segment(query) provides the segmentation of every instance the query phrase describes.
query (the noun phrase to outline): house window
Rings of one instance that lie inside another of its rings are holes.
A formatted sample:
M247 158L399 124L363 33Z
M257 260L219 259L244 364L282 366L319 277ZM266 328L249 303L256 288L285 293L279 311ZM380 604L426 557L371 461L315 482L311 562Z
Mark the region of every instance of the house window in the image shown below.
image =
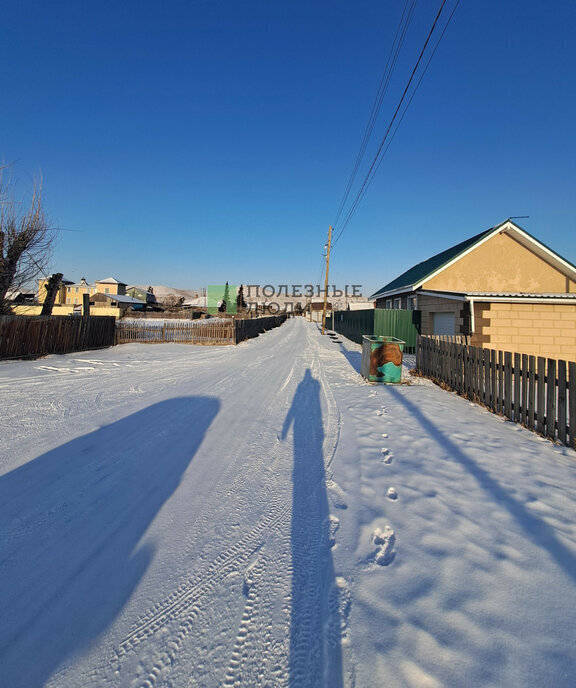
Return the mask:
M416 297L414 296L409 296L407 300L408 309L411 310L415 310L416 308Z
M105 294L109 294L109 289L107 286L105 289Z
M401 299L399 298L395 298L394 301L394 309L401 309Z
M386 302L386 306L385 304L386 309L392 309L392 301L391 299L387 299Z

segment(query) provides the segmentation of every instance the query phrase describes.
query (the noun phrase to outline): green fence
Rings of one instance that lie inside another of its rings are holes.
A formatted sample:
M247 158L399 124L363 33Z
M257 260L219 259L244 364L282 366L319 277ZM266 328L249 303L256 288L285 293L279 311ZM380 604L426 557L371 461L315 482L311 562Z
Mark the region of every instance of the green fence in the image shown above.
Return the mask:
M368 310L350 311L335 311L331 317L326 319L326 326L353 341L362 344L362 336L365 334L373 334L374 326L374 309L366 309Z
M392 336L402 340L406 343L404 349L404 353L415 353L417 341L417 337L420 329L420 311L410 310L384 309L375 309L374 322L374 334L379 335Z
M420 312L411 310L383 309L370 309L359 311L337 311L326 320L326 326L353 341L362 344L362 336L366 334L374 335L393 336L407 343L404 349L406 353L415 353L416 341L420 327Z

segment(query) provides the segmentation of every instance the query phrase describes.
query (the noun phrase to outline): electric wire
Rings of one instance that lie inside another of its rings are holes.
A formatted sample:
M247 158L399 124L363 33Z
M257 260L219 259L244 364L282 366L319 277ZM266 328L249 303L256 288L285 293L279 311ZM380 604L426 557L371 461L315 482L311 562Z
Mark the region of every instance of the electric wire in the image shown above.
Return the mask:
M443 0L425 42L398 104L374 158L359 190L348 212L343 225L334 241L335 246L356 210L362 198L375 171L375 167L392 128L408 92L415 75L443 10L446 0Z
M459 4L460 0L456 0L456 3L431 54L409 99L404 110L397 123L393 131L385 148L384 148L373 174L367 185L366 189L369 187L374 178L375 174L382 162L383 158L396 134L403 120L431 62L454 14Z
M447 0L443 0L415 65L398 104L368 171L356 196L335 239L332 244L332 249L341 237L349 223L381 163L382 159L398 129L417 90L420 85L425 74L460 1L457 0L455 5L429 58L427 63L418 80L398 121L396 121L412 84L437 25Z
M387 60L365 129L362 141L340 205L332 226L336 226L347 201L376 122L394 70L410 24L417 0L406 0L402 14Z

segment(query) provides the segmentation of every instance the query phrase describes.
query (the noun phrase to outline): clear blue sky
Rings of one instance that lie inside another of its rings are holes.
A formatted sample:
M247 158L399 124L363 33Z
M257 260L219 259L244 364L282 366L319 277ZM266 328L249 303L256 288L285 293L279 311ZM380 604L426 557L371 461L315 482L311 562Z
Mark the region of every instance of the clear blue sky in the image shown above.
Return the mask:
M243 0L120 0L89 2L74 0L4 0L0 33L0 160L17 163L13 172L23 193L41 171L47 213L61 232L51 268L72 279L116 277L126 282L191 288L213 283L317 283L321 273L321 256L328 228L340 205L404 5L404 0ZM333 252L331 283L362 285L369 294L413 264L511 216L530 215L517 223L572 262L576 264L576 3L572 0L462 0L373 182ZM419 0L357 183L361 182L396 107L441 0Z

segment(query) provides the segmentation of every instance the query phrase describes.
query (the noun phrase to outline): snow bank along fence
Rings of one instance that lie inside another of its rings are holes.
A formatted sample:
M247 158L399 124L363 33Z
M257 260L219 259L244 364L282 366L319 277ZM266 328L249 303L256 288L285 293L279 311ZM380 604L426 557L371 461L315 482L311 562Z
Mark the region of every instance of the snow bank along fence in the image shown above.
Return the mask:
M419 336L417 344L416 357L416 370L421 374L473 401L481 404L490 410L562 444L576 448L576 363L516 353L473 347L446 337Z
M116 344L134 342L161 343L171 342L176 343L217 345L222 344L236 344L282 324L286 319L286 314L268 317L243 320L224 319L215 319L171 322L158 320L126 320L118 321L116 328Z
M115 333L115 318L111 316L102 316L85 318L72 316L0 316L0 359L36 357L55 353L60 354L89 349L108 347L114 345Z

